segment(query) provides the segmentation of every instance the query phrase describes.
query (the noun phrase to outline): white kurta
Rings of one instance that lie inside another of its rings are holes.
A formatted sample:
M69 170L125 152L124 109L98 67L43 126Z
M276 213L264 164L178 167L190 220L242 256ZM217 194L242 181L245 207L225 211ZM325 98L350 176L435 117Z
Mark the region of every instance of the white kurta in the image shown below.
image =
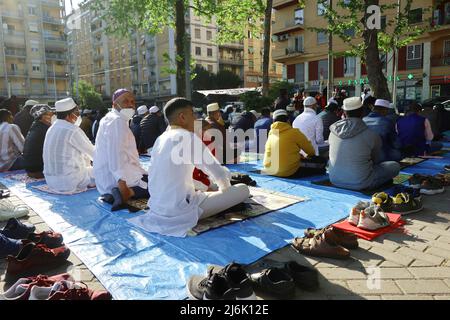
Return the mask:
M111 193L112 188L117 187L118 181L122 180L126 182L128 187L134 187L139 186L144 189L148 186L142 179L143 175L147 173L141 166L134 136L129 127L127 119L116 110L112 109L100 122L96 140L96 145L94 157L94 174L98 191L102 194Z
M0 126L0 172L3 171L9 170L20 155L22 154L24 146L24 138L18 126L14 124L10 124L7 122L3 122Z
M94 147L85 134L79 127L67 121L58 119L47 131L43 147L44 175L49 188L55 192L60 192L69 193L87 190L87 186L94 183L92 168L90 162L93 158L94 151Z
M132 223L148 231L166 235L182 237L186 235L187 231L196 225L203 211L199 206L206 197L205 193L195 190L193 178L194 166L207 173L222 191L230 187L231 173L221 165L196 135L182 128L168 130L157 139L152 150L149 171L149 188L150 198L148 203L149 209L147 214L130 219ZM195 159L202 159L203 152L203 161L191 161ZM180 161L180 154L185 161Z
M305 108L303 113L296 117L292 125L292 127L300 130L308 139L311 143L317 156L319 154L318 149L319 146L324 144L323 131L323 122L321 118L316 113L313 109L309 108Z

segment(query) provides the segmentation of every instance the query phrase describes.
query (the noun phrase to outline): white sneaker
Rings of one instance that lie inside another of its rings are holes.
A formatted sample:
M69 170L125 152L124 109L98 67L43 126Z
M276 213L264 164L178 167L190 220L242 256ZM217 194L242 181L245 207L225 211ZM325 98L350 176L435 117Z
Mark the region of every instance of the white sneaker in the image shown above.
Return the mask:
M390 225L389 219L385 213L376 205L372 205L361 211L359 223L358 223L357 227L366 230L376 230Z
M370 203L368 202L360 201L351 209L350 214L347 220L351 225L357 226L359 222L360 218L360 214L365 208L369 207Z
M77 288L78 286L74 283L69 281L63 280L62 281L54 283L54 285L50 287L45 287L33 286L30 292L29 300L48 300L55 292L62 291L66 291L73 288Z
M1 208L0 211L0 222L7 221L11 218L20 218L28 215L29 211L28 207L24 205L20 205L13 208Z
M20 278L5 292L2 294L0 294L0 300L21 300L23 295L27 290L27 286L30 282L31 281L27 278Z

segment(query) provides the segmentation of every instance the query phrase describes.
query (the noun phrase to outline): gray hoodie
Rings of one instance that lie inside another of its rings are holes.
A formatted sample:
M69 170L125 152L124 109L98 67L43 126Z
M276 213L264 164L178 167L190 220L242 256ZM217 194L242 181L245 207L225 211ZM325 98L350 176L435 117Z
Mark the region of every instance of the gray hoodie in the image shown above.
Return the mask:
M330 159L329 172L330 181L337 186L357 190L364 189L371 185L373 168L381 149L381 140L379 136L368 128L361 118L349 118L341 120L330 126L329 146L330 144L329 155Z

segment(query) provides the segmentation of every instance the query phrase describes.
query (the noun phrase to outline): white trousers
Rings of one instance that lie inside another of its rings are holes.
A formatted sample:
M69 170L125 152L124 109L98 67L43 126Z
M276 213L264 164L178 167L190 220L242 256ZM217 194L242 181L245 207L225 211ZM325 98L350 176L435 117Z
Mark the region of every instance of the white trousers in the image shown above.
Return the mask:
M238 184L231 187L224 191L210 192L206 192L207 198L200 203L200 208L204 211L200 218L201 219L207 218L217 214L223 211L247 200L250 196L250 192L248 186L244 184Z

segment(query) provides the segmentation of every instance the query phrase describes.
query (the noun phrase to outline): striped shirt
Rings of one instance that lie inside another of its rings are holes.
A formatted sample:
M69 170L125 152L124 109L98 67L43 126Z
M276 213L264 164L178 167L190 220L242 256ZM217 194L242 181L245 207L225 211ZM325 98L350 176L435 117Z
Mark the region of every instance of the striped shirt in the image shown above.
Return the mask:
M17 158L22 154L24 145L24 138L18 126L14 124L9 124L8 122L4 122L0 124L0 172L9 170L13 165Z
M86 190L87 186L94 183L92 168L90 162L93 158L94 151L94 147L85 134L79 127L67 121L58 119L48 130L45 138L43 150L44 174L47 183L50 189L55 192L74 192Z

